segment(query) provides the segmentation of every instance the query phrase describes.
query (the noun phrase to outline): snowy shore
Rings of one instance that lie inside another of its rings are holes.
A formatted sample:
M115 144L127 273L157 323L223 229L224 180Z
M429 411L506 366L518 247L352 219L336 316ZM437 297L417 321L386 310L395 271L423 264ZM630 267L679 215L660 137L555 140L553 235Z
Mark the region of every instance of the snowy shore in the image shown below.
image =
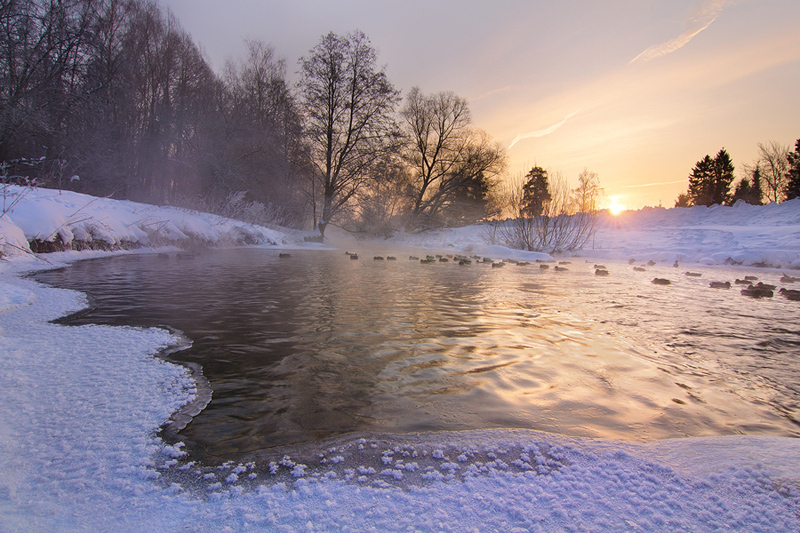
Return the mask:
M226 465L211 475L183 462L181 446L168 446L155 435L158 428L197 392L187 370L159 359L156 353L180 340L165 330L92 326L64 327L49 321L85 307L85 295L42 286L20 275L28 271L116 252L90 251L31 255L28 242L60 238L61 243L96 240L109 244L177 245L193 243L226 246L241 244L286 247L303 246L295 235L202 214L41 189L29 191L0 220L0 392L0 530L5 531L604 531L706 531L725 529L748 531L800 531L800 439L760 436L681 439L644 444L578 439L535 432L500 430L416 436L390 444L380 439L343 439L317 464L290 457L265 473L249 465ZM800 200L777 205L645 210L605 219L592 245L581 256L611 259L691 263L761 265L785 269L800 268ZM534 255L487 244L484 228L472 227L423 236L400 235L394 242L411 246L522 258Z

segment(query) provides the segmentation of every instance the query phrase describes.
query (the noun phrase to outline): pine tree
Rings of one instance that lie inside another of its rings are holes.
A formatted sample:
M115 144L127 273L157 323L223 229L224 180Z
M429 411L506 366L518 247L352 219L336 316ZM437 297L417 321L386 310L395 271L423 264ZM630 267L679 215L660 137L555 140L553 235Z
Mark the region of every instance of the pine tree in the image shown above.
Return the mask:
M730 188L734 178L734 167L728 152L723 147L713 159L708 155L696 163L689 178L689 188L688 193L693 205L701 205L728 204L731 200Z
M785 189L786 198L788 200L800 197L800 139L797 139L794 152L789 152L788 154L789 170L787 174L787 183Z
M713 204L713 172L714 162L708 154L704 158L696 163L689 178L689 188L687 193L691 200L692 205L704 205L709 206Z
M712 203L721 205L730 204L731 198L730 189L734 179L734 166L730 157L724 148L719 151L714 160L713 175L713 192Z
M534 217L542 215L545 209L546 204L551 200L547 171L537 165L526 175L527 181L523 187L522 214L528 217Z
M764 195L761 176L761 169L757 164L752 172L752 185L750 197L752 201L748 200L751 205L763 205L763 199Z
M753 189L749 178L745 176L740 180L735 189L731 202L733 204L740 200L750 203L749 199L752 195Z

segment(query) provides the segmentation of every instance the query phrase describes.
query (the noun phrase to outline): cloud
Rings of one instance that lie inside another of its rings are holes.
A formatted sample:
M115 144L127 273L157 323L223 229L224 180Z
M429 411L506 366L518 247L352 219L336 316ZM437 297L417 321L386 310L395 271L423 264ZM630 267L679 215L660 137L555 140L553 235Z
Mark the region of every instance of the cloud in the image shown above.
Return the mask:
M668 185L680 183L686 183L688 179L684 178L685 179L675 181L663 182L643 184L639 184L623 186L622 188L639 188L655 186Z
M675 38L660 44L649 47L629 62L631 64L639 61L646 62L669 54L681 48L691 41L694 37L710 26L719 16L724 8L728 0L707 0L701 5L696 14L689 19L686 30L682 34Z
M550 126L550 127L530 132L517 135L507 149L511 149L518 141L528 138L535 138L542 137L551 133L552 133L558 129L569 119L578 113L579 110L576 111L567 115L564 119L557 123Z

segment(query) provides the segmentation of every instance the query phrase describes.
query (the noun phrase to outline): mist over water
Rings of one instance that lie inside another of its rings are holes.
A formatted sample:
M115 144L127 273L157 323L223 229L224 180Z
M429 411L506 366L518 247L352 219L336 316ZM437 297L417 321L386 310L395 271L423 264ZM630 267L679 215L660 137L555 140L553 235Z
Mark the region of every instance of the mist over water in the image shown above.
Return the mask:
M506 427L534 429L567 435L645 441L673 437L748 434L800 435L800 370L794 361L800 350L800 304L780 298L756 300L739 295L739 290L712 290L707 283L744 277L743 270L701 269L701 278L684 277L685 270L660 265L638 273L626 264L607 264L611 276L595 277L593 264L574 261L566 272L541 269L537 263L493 268L488 264L459 265L452 262L423 265L396 251L397 261L372 260L381 250L363 254L357 261L338 251L294 251L285 259L272 249L206 251L187 261L147 254L82 261L66 269L36 274L40 281L89 293L93 310L68 322L174 327L184 332L194 344L173 359L201 364L214 392L212 402L179 434L207 458L234 458L273 446L313 441L347 433L401 433ZM777 282L780 272L755 272L766 282ZM671 286L653 286L652 277L671 277Z

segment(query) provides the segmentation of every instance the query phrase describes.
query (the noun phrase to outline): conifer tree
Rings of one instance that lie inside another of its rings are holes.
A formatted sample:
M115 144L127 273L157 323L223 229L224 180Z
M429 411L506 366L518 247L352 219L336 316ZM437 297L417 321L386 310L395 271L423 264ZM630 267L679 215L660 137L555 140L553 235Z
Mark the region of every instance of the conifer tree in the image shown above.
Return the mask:
M690 198L692 205L704 205L709 206L713 204L713 170L714 162L708 154L704 158L696 163L689 178L689 188L687 193Z
M547 171L539 166L535 166L526 176L527 180L523 187L522 212L525 216L534 217L542 215L545 209L546 204L551 200L551 196L548 179Z
M789 170L787 174L787 183L785 189L786 199L789 200L800 197L800 138L796 142L794 151L788 153Z
M701 205L728 204L731 199L730 188L734 178L734 167L728 152L723 147L713 159L708 155L696 163L689 178L689 188L688 193L693 205Z

